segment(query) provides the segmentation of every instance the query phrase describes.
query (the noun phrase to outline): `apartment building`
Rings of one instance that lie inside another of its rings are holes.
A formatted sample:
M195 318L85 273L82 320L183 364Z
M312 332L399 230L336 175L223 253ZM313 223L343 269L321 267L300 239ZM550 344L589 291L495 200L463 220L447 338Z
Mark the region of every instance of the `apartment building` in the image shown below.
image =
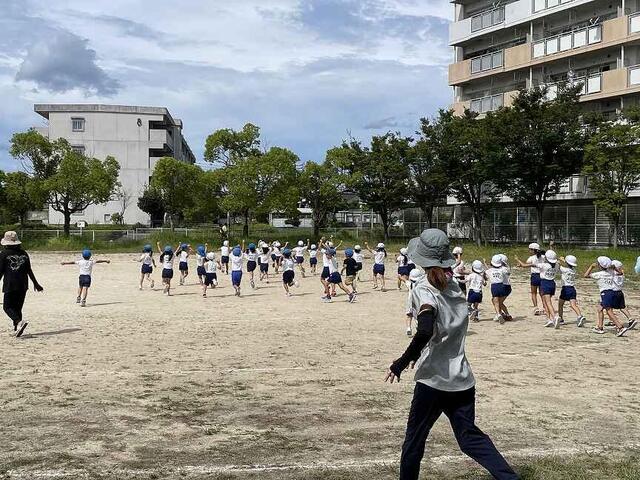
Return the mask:
M466 107L482 114L509 105L519 89L548 84L550 96L554 94L558 83L565 81L576 81L583 84L581 101L586 109L612 114L628 105L637 103L640 96L640 0L522 0L495 2L484 0L454 0L455 18L450 27L450 43L454 50L454 61L449 70L449 83L454 89L454 110L461 113Z
M124 213L125 224L150 223L150 217L138 208L137 201L149 181L156 163L161 157L168 156L194 164L196 159L182 134L182 120L174 119L165 107L126 106L94 104L36 104L33 110L47 120L47 125L36 129L51 139L66 138L74 149L88 156L102 159L112 155L120 164L120 180L127 204ZM93 205L73 216L74 221L85 221L90 224L110 223L112 214L123 211L123 196L101 205ZM62 214L49 209L49 224L63 224Z

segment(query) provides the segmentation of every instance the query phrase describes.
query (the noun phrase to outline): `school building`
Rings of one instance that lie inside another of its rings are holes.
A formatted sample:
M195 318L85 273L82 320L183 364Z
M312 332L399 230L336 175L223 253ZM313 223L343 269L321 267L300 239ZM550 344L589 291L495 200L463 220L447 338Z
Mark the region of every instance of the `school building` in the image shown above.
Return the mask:
M449 31L449 41L454 51L453 63L449 67L449 83L453 90L453 110L460 115L466 108L481 114L510 105L520 89L548 85L551 99L562 81L582 83L580 101L584 109L612 117L622 109L640 102L640 0L510 0L498 2L491 0L453 0L454 18ZM552 203L547 220L555 226L548 233L549 237L560 235L568 241L599 243L605 241L608 225L601 213L594 207L586 179L576 176L567 180L562 192ZM486 238L530 241L535 229L535 212L528 208L518 208L507 198L503 198L501 204L488 212ZM640 192L634 192L624 216L626 242L631 243L640 239ZM466 215L453 199L447 199L453 227L463 233Z
M129 224L149 224L150 217L137 207L138 198L148 184L156 163L161 157L168 156L190 163L195 163L195 158L182 133L183 125L181 120L173 118L167 108L156 107L91 104L36 104L33 109L47 121L45 126L35 128L48 139L66 138L73 148L87 156L102 160L111 155L121 164L119 180L122 185L122 194L103 205L93 205L73 215L73 222L84 221L89 224L102 224L111 223L111 214L124 212L124 223ZM63 215L48 208L48 224L63 224Z

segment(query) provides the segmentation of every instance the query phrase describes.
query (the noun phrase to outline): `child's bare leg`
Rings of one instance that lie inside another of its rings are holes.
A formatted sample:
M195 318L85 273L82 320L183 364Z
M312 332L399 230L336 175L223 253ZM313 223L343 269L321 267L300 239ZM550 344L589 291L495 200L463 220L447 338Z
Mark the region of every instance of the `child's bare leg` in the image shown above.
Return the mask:
M501 296L500 301L500 305L501 311L505 316L510 317L509 311L508 310L504 302L505 298Z
M609 318L615 325L618 329L624 328L624 326L622 322L618 319L613 309L609 308L605 310Z
M381 274L381 289L384 290L385 290L386 286L385 285L385 278L384 274Z
M353 292L350 292L348 288L342 283L338 284L339 288L349 295Z
M82 293L82 301L86 301L86 300L88 293L88 287L84 287L81 289Z
M494 307L497 316L501 314L501 305L500 298L498 297L493 297L492 300L492 304Z
M532 285L531 288L531 298L533 307L537 310L538 308L538 303L537 299L538 295L537 287Z
M597 309L597 328L602 329L604 328L604 310L602 306L598 304Z
M570 301L570 305L571 309L575 312L578 317L581 317L582 315L581 310L577 302L578 301L574 299Z
M559 299L558 302L558 314L560 318L563 318L564 305L565 301L563 299Z

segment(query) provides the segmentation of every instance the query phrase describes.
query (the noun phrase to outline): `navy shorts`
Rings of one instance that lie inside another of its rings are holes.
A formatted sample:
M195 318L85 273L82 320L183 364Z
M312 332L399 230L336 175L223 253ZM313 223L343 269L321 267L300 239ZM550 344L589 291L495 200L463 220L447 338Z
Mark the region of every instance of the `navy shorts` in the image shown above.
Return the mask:
M242 277L242 271L232 271L231 273L232 285L235 286L240 286L241 281Z
M91 276L89 275L80 275L79 278L79 287L87 287L87 288L91 286Z
M142 264L141 269L141 273L144 274L151 274L153 271L153 269L152 265L146 264Z
M497 297L506 297L505 286L503 283L493 283L495 284L491 284L491 291L492 297L496 298Z
M482 292L478 292L473 290L469 290L467 298L467 302L472 304L475 303L481 303L482 301Z
M512 293L512 286L509 284L503 284L504 286L504 296L507 297Z
M216 282L217 280L217 274L215 273L205 273L205 277L204 284L207 286L212 286L215 279Z
M162 278L165 279L172 279L173 277L173 269L168 269L164 268L162 271Z
M221 263L224 264L228 264L229 262L229 256L222 256L221 259Z
M410 263L407 265L409 272L409 273L416 268L416 265L412 263Z
M625 309L626 307L625 299L623 291L616 291L614 292L615 296L615 304L614 308L617 309Z
M180 262L179 265L179 270L182 271L188 271L188 263L186 262Z
M363 265L362 262L356 262L356 271L361 271L363 269Z
M297 264L303 264L304 262L304 257L302 256L296 256L295 259Z
M601 299L600 305L605 309L616 308L617 303L616 298L616 292L612 290L605 290L600 293Z
M333 272L328 278L329 283L334 284L338 284L342 283L342 278L339 272Z
M206 271L204 266L197 266L197 274L198 276L202 276L206 275Z
M274 261L275 263L277 256L275 254L271 254L271 258L273 262Z
M284 272L282 277L283 281L284 284L289 285L293 284L295 273L292 269Z
M560 297L559 298L564 301L576 300L575 299L577 298L577 293L575 287L571 286L563 286L561 289Z
M248 261L247 264L246 269L247 267L247 272L252 272L256 269L257 265L258 264L254 261Z
M540 288L540 293L543 295L547 295L554 296L555 294L556 288L556 284L554 280L549 280L541 279Z
M541 287L540 286L541 282L540 273L531 273L530 282L531 286Z
M321 279L325 279L329 278L330 274L329 271L329 267L323 267L323 269L321 275Z
M410 272L408 266L399 266L397 272L399 276L408 276Z
M317 265L318 261L316 257L311 257L310 260L310 265L313 266Z
M267 273L269 268L269 264L267 263L260 263L260 272Z
M373 269L374 276L376 274L384 275L385 271L385 266L382 264L374 264Z

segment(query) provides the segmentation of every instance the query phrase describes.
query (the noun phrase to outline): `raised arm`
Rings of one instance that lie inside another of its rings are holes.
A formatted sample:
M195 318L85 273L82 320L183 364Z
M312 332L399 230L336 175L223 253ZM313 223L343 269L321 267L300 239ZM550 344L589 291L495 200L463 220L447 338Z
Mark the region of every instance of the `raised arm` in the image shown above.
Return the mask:
M159 254L162 254L163 252L159 241L156 242L157 249Z
M96 264L104 263L109 264L111 261L107 259L103 260L96 260Z
M61 265L75 265L76 263L75 261L63 262L65 261L61 262Z
M369 253L373 255L374 253L370 247L369 246L367 241L365 241L364 244L365 248Z
M597 263L592 263L588 268L584 274L583 277L585 278L589 278L593 270L593 269L597 267Z

